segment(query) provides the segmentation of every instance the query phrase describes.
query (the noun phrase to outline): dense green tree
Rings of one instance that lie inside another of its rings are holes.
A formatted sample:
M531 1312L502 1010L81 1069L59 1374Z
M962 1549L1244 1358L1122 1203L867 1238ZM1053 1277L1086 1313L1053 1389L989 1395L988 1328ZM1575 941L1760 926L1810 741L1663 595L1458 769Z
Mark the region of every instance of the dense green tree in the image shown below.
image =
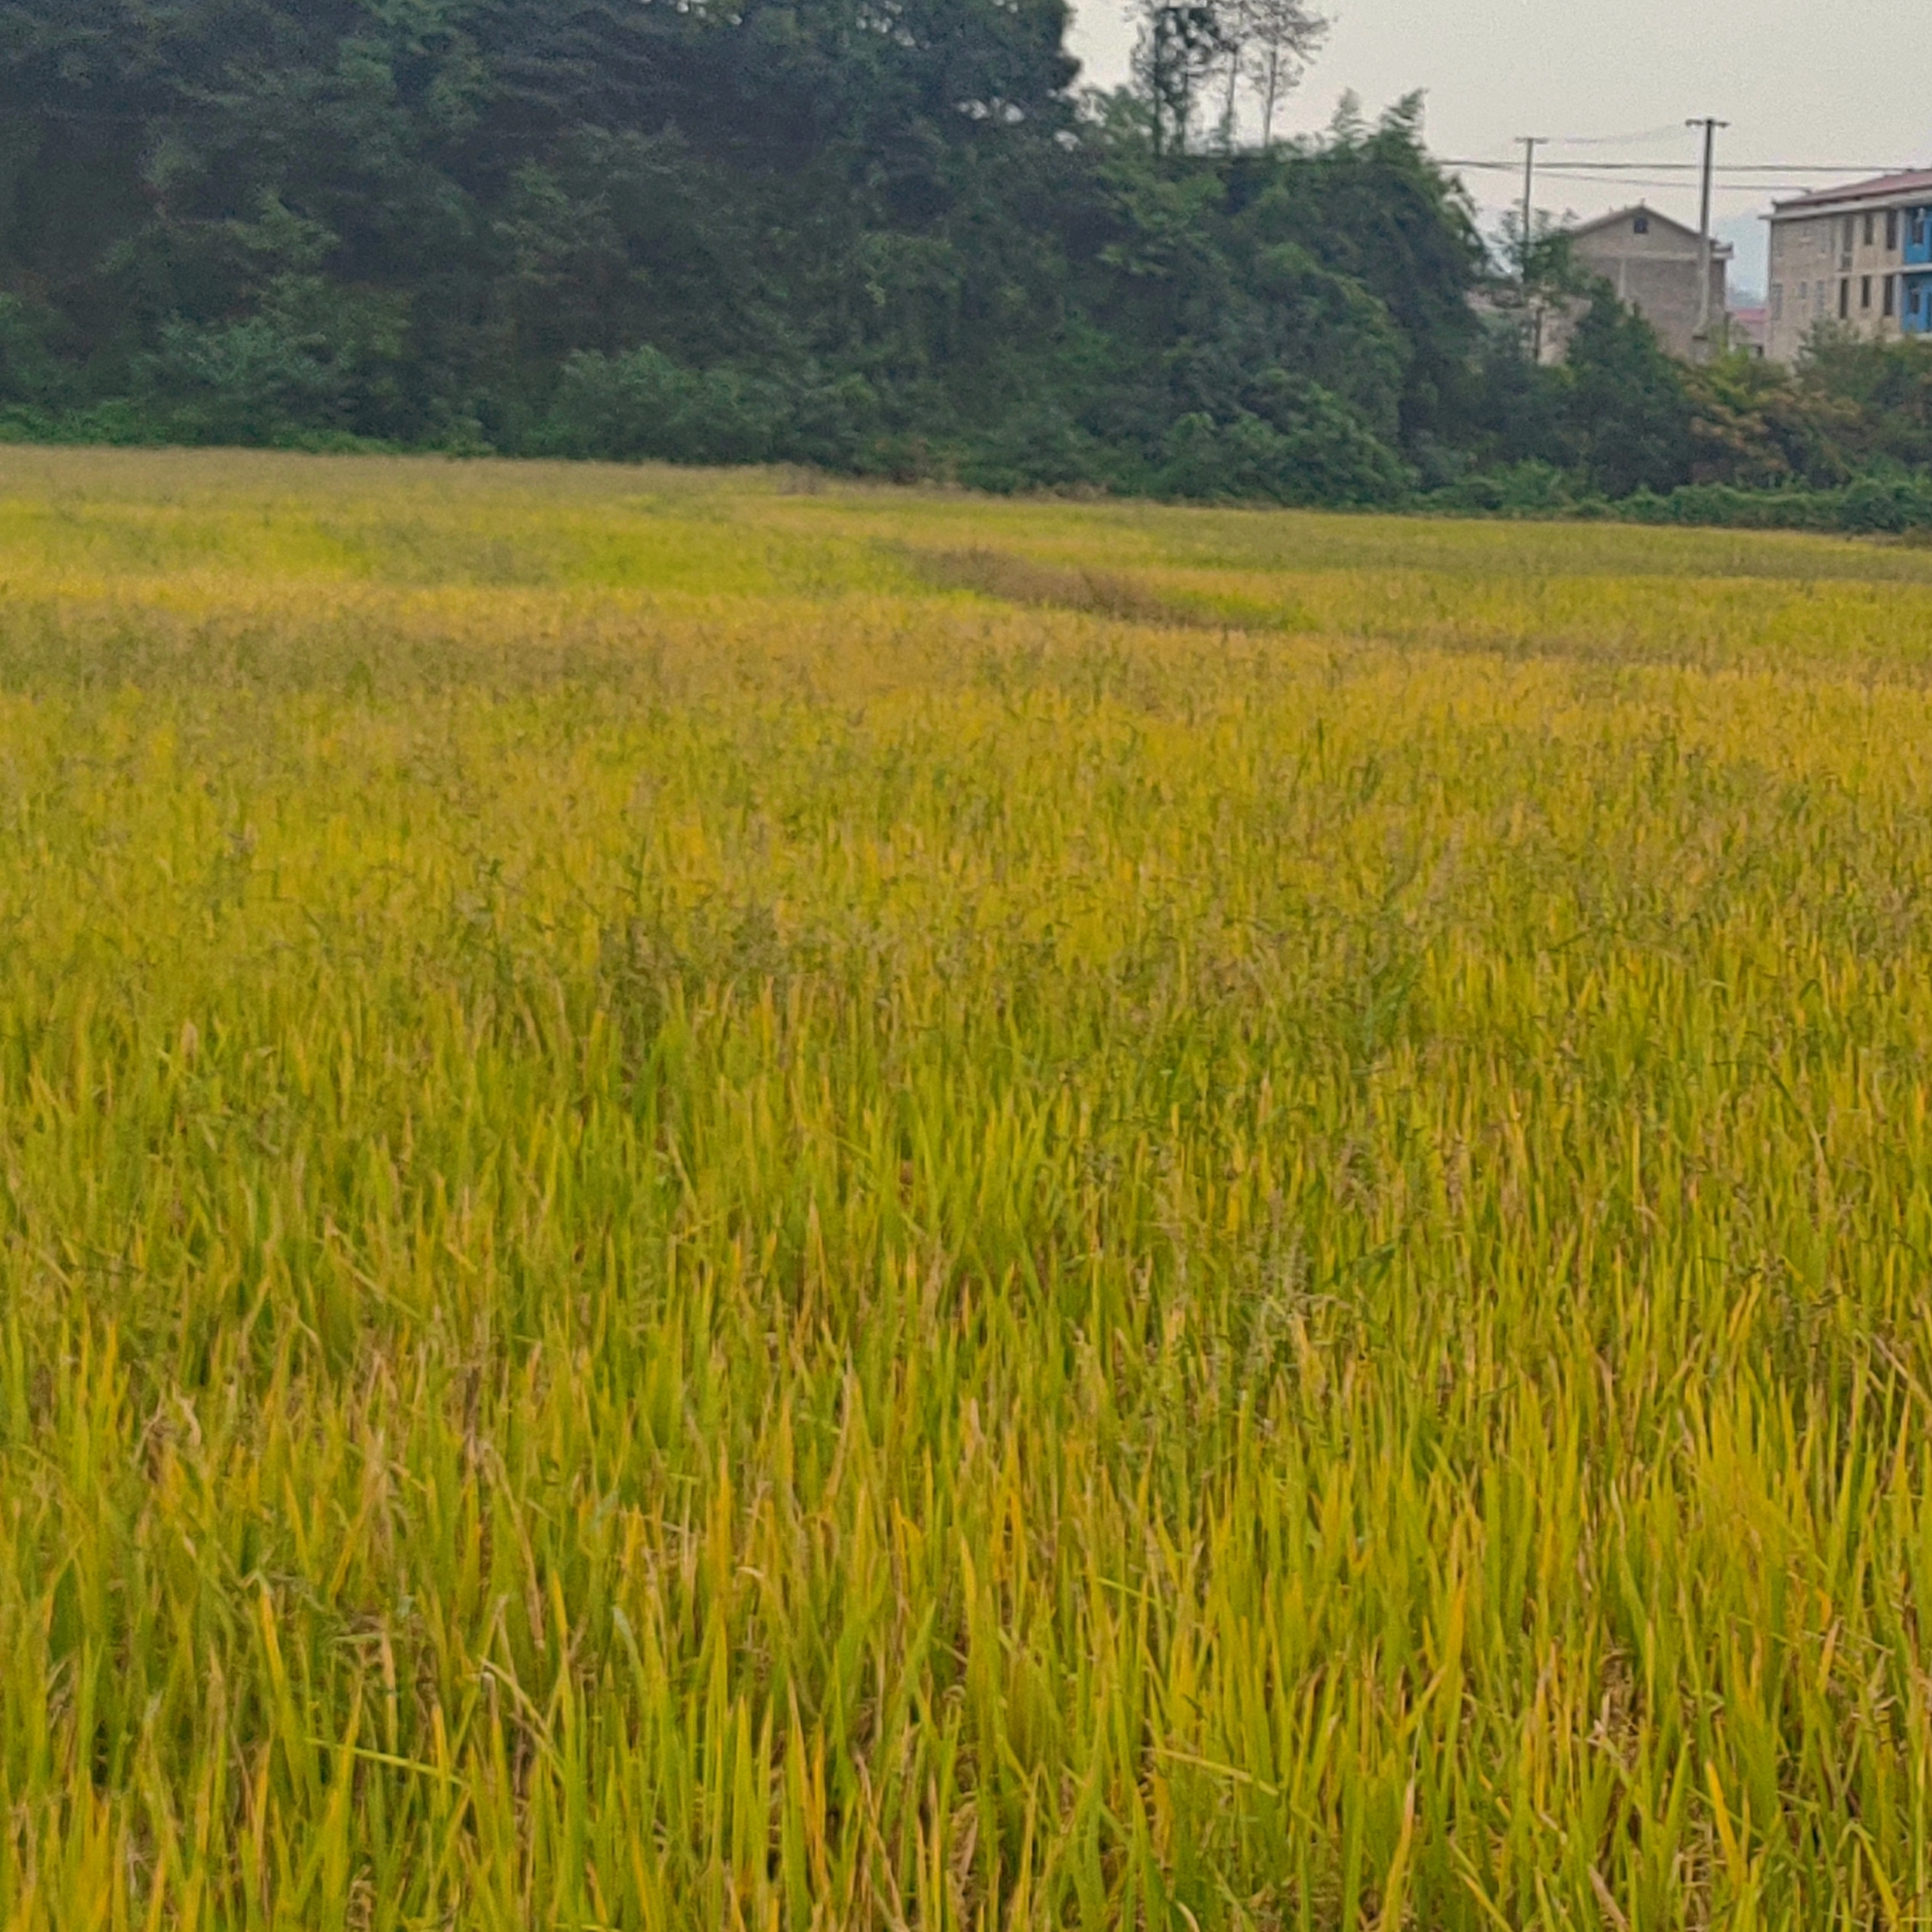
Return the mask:
M1692 414L1682 371L1664 353L1652 330L1604 284L1580 318L1569 351L1563 422L1580 467L1598 490L1615 498L1641 489L1666 491L1689 480L1693 455Z
M1879 466L1932 467L1932 354L1821 340L1799 372L1676 368L1636 316L1597 298L1554 371L1474 302L1492 274L1465 193L1426 153L1417 99L1370 122L1349 102L1323 138L1239 149L1235 110L1265 120L1322 27L1305 0L1149 0L1141 89L1106 98L1076 96L1064 0L0 0L0 424L17 432L289 443L323 438L698 461L790 459L893 474L944 472L997 487L1081 483L1189 495L1381 504L1490 468L1530 479L1499 491L1667 489L1680 480L1828 485Z

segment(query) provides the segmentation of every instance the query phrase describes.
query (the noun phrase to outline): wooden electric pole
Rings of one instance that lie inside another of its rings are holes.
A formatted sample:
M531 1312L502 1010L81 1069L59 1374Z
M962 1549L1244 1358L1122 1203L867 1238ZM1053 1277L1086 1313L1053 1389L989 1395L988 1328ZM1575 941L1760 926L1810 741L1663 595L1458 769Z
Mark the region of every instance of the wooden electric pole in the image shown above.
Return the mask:
M1688 119L1685 125L1703 129L1703 156L1699 234L1699 261L1698 324L1695 340L1708 357L1711 335L1712 225L1715 137L1718 130L1729 126L1729 122L1714 117Z
M1533 231L1533 205L1536 154L1538 148L1547 144L1547 137L1518 137L1516 143L1525 149L1520 245L1521 255L1520 274L1523 293L1526 301L1529 293Z
M1518 137L1518 144L1525 150L1520 243L1520 285L1530 358L1533 364L1541 364L1542 355L1543 318L1541 311L1533 306L1531 284L1532 271L1535 167L1538 148L1547 144L1548 137Z

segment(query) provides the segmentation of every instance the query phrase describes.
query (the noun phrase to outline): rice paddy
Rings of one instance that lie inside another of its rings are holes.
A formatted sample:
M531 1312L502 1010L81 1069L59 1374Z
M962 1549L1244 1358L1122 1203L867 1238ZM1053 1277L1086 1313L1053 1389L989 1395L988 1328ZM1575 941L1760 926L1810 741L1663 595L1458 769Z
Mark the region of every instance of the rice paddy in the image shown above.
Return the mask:
M7 450L0 454L0 1928L1163 1929L1893 1927L1932 1912L1932 552L1793 537L1021 504L655 471Z

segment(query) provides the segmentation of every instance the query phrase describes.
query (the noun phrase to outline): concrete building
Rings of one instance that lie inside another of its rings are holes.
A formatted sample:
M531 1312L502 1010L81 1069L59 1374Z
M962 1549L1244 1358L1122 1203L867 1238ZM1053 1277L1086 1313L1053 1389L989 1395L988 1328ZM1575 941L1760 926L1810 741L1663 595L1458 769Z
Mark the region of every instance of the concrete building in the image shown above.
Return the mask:
M1708 346L1697 338L1701 317L1708 316L1712 341L1721 346L1728 304L1728 273L1733 251L1728 244L1713 242L1710 249L1708 309L1700 300L1701 245L1696 230L1641 204L1570 229L1573 257L1580 269L1609 281L1619 298L1634 307L1651 325L1667 352L1682 360L1700 359Z
M1767 307L1733 308L1728 318L1727 338L1729 349L1746 350L1754 359L1765 359L1770 313Z
M1932 170L1887 176L1778 203L1770 218L1768 356L1790 363L1819 323L1843 324L1873 340L1897 340L1908 334L1932 334Z

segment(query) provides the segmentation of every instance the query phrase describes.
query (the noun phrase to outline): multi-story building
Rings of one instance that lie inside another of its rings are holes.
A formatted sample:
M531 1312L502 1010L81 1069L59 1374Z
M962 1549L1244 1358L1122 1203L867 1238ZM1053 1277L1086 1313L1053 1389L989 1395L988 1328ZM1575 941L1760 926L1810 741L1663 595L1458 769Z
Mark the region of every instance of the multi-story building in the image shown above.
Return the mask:
M1599 217L1569 230L1572 257L1580 268L1610 283L1619 299L1631 305L1649 322L1667 352L1682 360L1699 360L1711 346L1720 346L1727 310L1728 273L1733 251L1728 244L1701 242L1698 232L1642 204ZM1559 353L1571 330L1560 325L1546 338L1547 349Z
M1883 177L1778 203L1771 217L1767 348L1769 358L1790 363L1819 323L1845 324L1869 339L1894 340L1909 334L1932 334L1932 170Z

